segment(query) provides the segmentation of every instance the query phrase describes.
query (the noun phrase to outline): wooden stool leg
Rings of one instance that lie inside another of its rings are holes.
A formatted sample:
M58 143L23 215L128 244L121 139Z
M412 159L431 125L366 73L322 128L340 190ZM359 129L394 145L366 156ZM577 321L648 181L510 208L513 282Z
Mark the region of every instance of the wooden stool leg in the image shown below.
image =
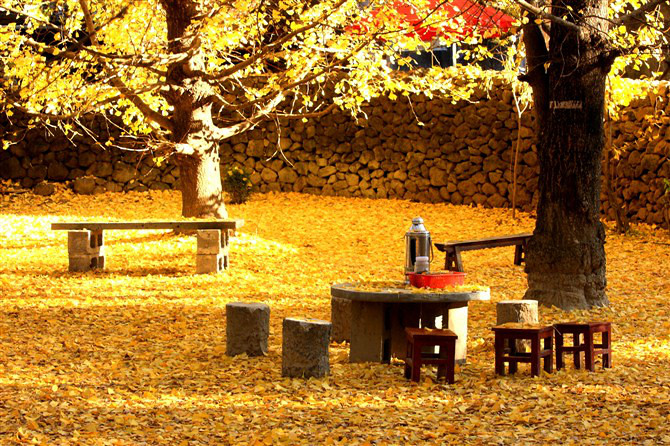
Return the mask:
M455 381L455 339L453 342L449 342L446 347L446 355L448 360L448 364L446 366L447 376L446 374L446 379L449 384L453 384Z
M408 362L405 363L404 375L406 379L410 379L411 377L411 369ZM409 340L407 343L407 358L413 358L413 353L412 344Z
M585 368L591 372L595 371L594 344L594 333L590 328L585 335L584 344L585 342Z
M504 363L502 358L504 354L504 345L505 339L503 335L496 332L495 335L495 373L499 375L505 375L505 368Z
M611 326L608 326L605 332L602 333L603 338L602 340L603 348L606 352L603 355L603 368L612 368L611 355Z
M540 341L539 334L535 334L531 340L531 376L540 376L540 365L539 361L540 361L539 355L540 351Z
M563 333L556 331L556 367L557 371L562 369L564 367L563 358L563 350L564 338Z
M445 378L446 380L448 373L448 368L446 364L438 364L437 371L437 379ZM445 360L448 358L448 351L446 345L439 345L439 351L438 358Z
M412 362L411 379L416 382L420 381L421 358L421 354L423 345L415 340L415 343L413 347Z
M581 367L580 350L574 350L573 355L574 365L575 369L580 369ZM573 333L573 346L578 347L578 346L582 346L582 344L580 340L580 335L577 331L577 333Z
M509 362L509 373L511 374L515 374L518 370L518 363L516 360L510 359ZM513 339L509 339L509 345L510 355L516 355L517 351L516 345L517 343L515 338L511 338Z
M548 373L552 373L553 369L553 340L551 336L544 338L544 350L550 350L550 354L544 357L544 370Z

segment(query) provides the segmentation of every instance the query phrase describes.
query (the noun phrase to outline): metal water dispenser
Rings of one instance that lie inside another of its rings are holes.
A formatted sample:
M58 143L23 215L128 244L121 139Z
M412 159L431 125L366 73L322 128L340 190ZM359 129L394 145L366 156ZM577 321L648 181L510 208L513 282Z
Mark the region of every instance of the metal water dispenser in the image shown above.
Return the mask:
M405 277L410 273L415 272L415 265L417 257L428 257L430 262L432 259L432 246L430 234L426 229L423 223L423 219L420 217L412 219L412 224L409 230L405 235Z

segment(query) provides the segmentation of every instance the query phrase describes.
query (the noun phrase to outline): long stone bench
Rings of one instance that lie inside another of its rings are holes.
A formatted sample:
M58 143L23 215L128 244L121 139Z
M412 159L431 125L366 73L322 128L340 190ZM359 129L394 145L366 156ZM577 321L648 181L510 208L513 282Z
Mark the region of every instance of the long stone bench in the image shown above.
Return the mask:
M231 233L244 225L244 220L214 220L212 221L165 221L107 222L66 222L52 223L51 230L68 230L68 254L70 271L88 271L92 269L104 269L105 265L104 239L103 230L159 230L163 229L172 230L197 231L196 273L214 273L227 269L229 265L228 246Z

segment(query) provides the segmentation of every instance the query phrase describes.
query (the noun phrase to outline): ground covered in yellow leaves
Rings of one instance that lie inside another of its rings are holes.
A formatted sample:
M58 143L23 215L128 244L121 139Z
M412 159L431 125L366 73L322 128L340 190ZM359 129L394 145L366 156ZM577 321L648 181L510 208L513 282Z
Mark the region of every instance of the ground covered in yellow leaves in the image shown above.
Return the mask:
M523 365L517 377L494 376L491 326L495 324L495 301L522 298L526 280L521 267L512 265L513 249L509 247L463 254L469 283L490 285L492 301L471 303L468 363L457 370L455 385L436 384L429 377L418 385L405 381L400 364L349 364L347 344L331 344L331 375L326 379L295 380L281 378L281 319L290 315L329 319L331 283L366 280L399 280L403 266L403 236L413 216L422 216L436 240L471 238L532 230L534 222L527 214L513 222L509 211L385 200L350 199L292 194L257 195L247 204L228 207L231 215L247 222L231 245L231 269L220 275L194 275L195 238L156 231L106 231L107 271L91 273L67 273L66 231L50 231L50 222L76 220L174 219L179 213L180 196L173 192L110 194L84 198L62 191L51 197L8 193L0 199L0 444L186 445L213 444L670 444L670 238L665 231L639 226L629 235L607 234L609 308L571 313L541 307L540 321L612 320L614 333L613 369L591 373L569 369L532 379ZM262 358L226 357L224 304L235 301L265 302L271 306L270 354Z

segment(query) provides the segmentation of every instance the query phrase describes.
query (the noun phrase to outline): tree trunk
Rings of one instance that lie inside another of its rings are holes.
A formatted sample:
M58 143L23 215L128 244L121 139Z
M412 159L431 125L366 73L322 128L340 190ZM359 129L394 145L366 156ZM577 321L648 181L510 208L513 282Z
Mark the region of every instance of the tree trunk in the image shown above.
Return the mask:
M526 260L526 271L528 275L528 288L525 298L537 300L544 305L568 309L602 306L608 303L605 293L606 277L606 267L604 247L605 235L603 226L599 219L601 172L601 154L603 146L602 119L604 88L604 79L581 79L556 90L554 95L555 101L584 98L582 110L554 109L547 121L545 130L541 132L538 146L540 170L536 228L528 244Z
M180 170L180 186L182 198L182 216L187 217L204 217L227 218L227 212L223 200L218 149L214 147L206 147L200 148L194 147L196 154L187 156L180 155L177 162Z
M187 217L203 217L226 218L227 213L223 199L220 171L218 141L213 137L216 129L212 119L211 107L212 87L198 76L205 68L204 58L197 35L193 33L193 21L202 15L202 6L197 0L161 0L165 10L168 35L168 47L173 54L191 53L191 57L169 64L167 79L170 88L164 95L169 104L173 106L172 121L172 142L183 150L177 150L177 164L180 170L180 187L182 195L182 216Z
M604 25L600 23L581 23L582 31L578 33L552 23L548 50L544 59L535 59L536 78L530 81L534 91L535 110L539 119L538 154L540 169L536 227L528 246L526 261L528 289L524 298L537 300L541 304L565 309L588 308L607 305L606 288L605 233L600 220L601 157L604 146L604 131L603 127L605 82L611 63L601 57L606 51L598 35ZM569 4L576 10L584 9L596 16L606 16L603 0L582 2L573 0ZM564 4L557 11L567 11Z

